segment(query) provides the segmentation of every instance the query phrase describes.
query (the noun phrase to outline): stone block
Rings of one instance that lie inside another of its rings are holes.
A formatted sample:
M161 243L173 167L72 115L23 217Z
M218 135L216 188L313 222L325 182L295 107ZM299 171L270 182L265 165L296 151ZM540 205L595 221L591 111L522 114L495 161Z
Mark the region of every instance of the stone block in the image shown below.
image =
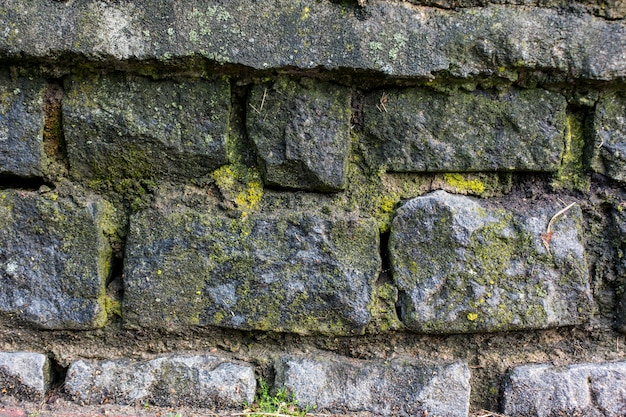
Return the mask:
M127 327L176 329L192 325L215 326L247 330L346 335L362 333L370 320L369 306L373 284L376 280L381 266L378 229L374 220L348 215L323 214L318 212L277 210L267 213L259 213L240 218L230 218L206 209L193 209L172 203L160 202L153 208L138 213L131 218L125 265L124 320Z
M388 171L411 172L529 171L552 172L558 169L563 151L566 120L566 102L563 96L543 90L510 90L501 94L482 92L456 92L448 94L432 92L426 89L393 89L371 93L367 98L364 110L365 130L367 141L366 155L373 165L385 166Z
M362 361L344 358L306 355L308 356L283 356L276 363L276 384L291 391L300 406L309 407L348 415L357 412L365 412L380 416L399 416L466 417L469 411L470 371L466 363L428 363L411 360L396 359L388 361Z
M80 360L72 363L67 372L64 388L67 394L75 401L87 404L115 403L120 404L143 404L148 403L160 406L185 406L221 409L239 407L245 402L252 403L256 388L253 366L248 364L208 355L176 355L145 361L136 361L124 359L97 361L93 360Z
M595 140L593 149L594 153L592 161L592 168L597 172L605 175L615 180L622 182L626 182L626 94L613 94L605 97L598 101L596 107L593 121Z
M45 355L36 353L26 352L0 352L0 398L4 395L15 397L21 400L32 401L42 401L49 387L52 378L49 360Z
M158 177L181 179L203 176L227 162L226 145L230 113L230 87L226 81L184 80L164 80L158 81L131 75L111 74L70 78L66 83L66 96L63 102L64 129L70 166L73 175L81 178L113 180L123 178L136 179Z
M626 412L626 362L613 362L615 363L583 364L564 366L554 366L546 364L521 366L513 369L505 380L503 399L503 412L507 415L513 417L540 416L603 417L617 417L624 416Z
M582 211L576 204L560 215L552 217L563 208L559 203L552 205L546 203L510 210L502 208L502 203L492 206L483 200L437 191L409 201L399 208L392 224L389 246L393 277L399 289L399 301L402 319L409 329L427 333L456 333L500 331L522 329L536 329L579 324L585 321L592 307L588 272L582 234Z
M26 177L41 177L47 172L47 159L44 148L43 139L44 122L43 101L43 96L46 86L44 80L31 80L22 77L12 78L6 73L0 71L0 175L12 175Z
M55 192L42 193L26 191L0 190L0 313L28 322L45 329L89 329L103 326L107 321L105 293L105 284L110 272L112 256L112 250L104 233L115 233L113 207L100 197L89 195L82 197L78 194L71 198L61 197Z
M302 78L299 82L280 77L273 85L258 85L253 88L249 96L246 122L249 137L253 140L264 172L264 180L267 185L306 190L329 191L338 191L344 188L350 142L351 92L349 88Z

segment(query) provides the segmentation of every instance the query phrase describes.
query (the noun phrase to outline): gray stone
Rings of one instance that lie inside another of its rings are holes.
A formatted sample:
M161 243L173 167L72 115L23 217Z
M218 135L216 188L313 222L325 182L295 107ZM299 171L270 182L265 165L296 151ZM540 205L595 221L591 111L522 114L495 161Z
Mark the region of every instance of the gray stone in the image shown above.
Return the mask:
M58 196L55 192L43 193L24 191L0 190L0 312L34 324L44 329L86 329L102 327L108 318L105 309L105 284L111 269L112 250L104 233L115 233L112 207L103 199L93 196L67 198Z
M376 415L391 416L467 417L469 410L470 380L470 372L467 364L461 362L442 364L429 363L398 359L387 361L364 361L335 357L305 356L284 356L276 362L276 384L286 388L292 392L299 405L303 407L316 407L316 411L325 410L346 414L365 411Z
M22 400L33 401L39 401L43 399L50 385L51 378L51 371L48 357L42 354L26 352L0 352L0 398L4 395L8 395Z
M603 98L597 103L594 118L594 132L595 136L594 157L592 161L592 167L595 171L606 175L611 178L622 182L626 182L626 94L615 94Z
M369 1L366 11L337 2L320 2L313 0L280 0L263 3L263 7L251 7L249 0L237 0L216 4L200 0L180 0L117 2L90 0L78 2L4 0L0 18L0 58L30 57L61 61L66 57L98 62L131 61L177 63L184 59L194 62L199 56L220 64L236 64L262 70L284 68L340 70L344 69L369 70L393 76L431 78L440 74L463 78L484 75L516 78L518 70L545 71L552 75L567 75L575 79L611 80L626 76L626 28L621 21L609 21L569 8L555 9L494 6L453 11L436 8L412 7L403 2Z
M186 178L203 176L227 162L225 146L230 114L230 85L223 81L210 82L202 80L154 81L147 78L128 75L93 75L71 78L66 84L67 95L63 101L64 128L70 165L73 174L80 177L109 179L128 178L136 179L155 176L175 178Z
M337 191L344 188L350 142L351 96L350 89L328 83L320 83L307 79L302 79L299 83L280 77L273 85L258 85L251 91L247 113L247 128L249 137L253 140L263 169L265 184L306 190Z
M428 333L456 333L531 329L580 324L589 316L591 307L589 279L582 237L582 213L580 207L576 205L554 219L548 232L549 220L563 207L545 203L512 211L468 197L452 195L441 190L428 195L410 200L398 209L392 224L389 246L393 277L400 291L399 299L402 321L412 330Z
M503 412L507 415L513 417L535 416L540 417L565 416L578 417L618 417L626 415L626 362L582 364L560 367L545 364L521 366L513 369L506 379L503 400Z
M72 363L67 372L64 389L73 400L88 404L116 403L121 404L149 403L161 406L189 406L222 409L232 407L239 407L245 402L251 404L254 399L256 384L253 367L248 364L212 356L200 355L177 355L166 357L161 357L148 361L135 361L124 359L99 361L89 360L80 360Z
M41 177L47 172L47 161L43 141L44 118L43 107L43 95L46 86L42 80L31 80L24 78L13 79L5 73L0 72L0 174L28 177Z
M559 166L564 143L566 112L566 102L563 96L538 89L530 90L511 90L501 94L482 92L435 93L425 89L381 90L369 95L364 109L365 131L368 138L366 154L373 165L385 165L389 171L406 172L529 171L556 171Z
M362 333L370 320L369 306L373 284L376 280L381 266L378 229L373 219L360 219L354 215L324 214L316 212L278 210L235 218L212 212L206 207L192 209L173 202L161 201L151 208L132 216L126 254L123 316L127 327L176 329L188 326L207 325L249 330L345 335Z

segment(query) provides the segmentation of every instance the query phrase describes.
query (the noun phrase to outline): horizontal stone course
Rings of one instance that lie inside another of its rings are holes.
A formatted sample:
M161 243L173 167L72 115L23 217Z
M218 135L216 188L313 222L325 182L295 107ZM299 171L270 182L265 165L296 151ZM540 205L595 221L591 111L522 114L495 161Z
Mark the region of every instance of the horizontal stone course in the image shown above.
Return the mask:
M39 353L23 352L0 352L0 398L4 395L15 397L22 400L31 401L41 401L49 388L52 377L50 364L47 356Z
M136 361L124 359L96 361L92 360L80 360L72 363L68 369L64 387L65 392L75 401L87 404L115 403L120 404L143 404L147 403L163 406L189 406L221 409L240 406L245 402L252 403L256 388L253 366L248 364L208 355L173 355L146 361Z
M545 204L526 209L513 210L490 206L481 200L448 194L443 190L408 201L398 209L392 224L389 246L393 278L400 292L399 302L402 319L409 329L427 333L450 333L483 332L522 329L538 329L583 323L589 315L592 306L588 271L582 237L582 211L576 204L559 216L551 219L562 207Z
M362 361L330 356L304 355L306 356L282 356L276 363L276 383L292 392L299 405L346 414L362 411L382 416L416 416L427 415L431 417L466 417L469 411L470 371L466 363L428 363L411 360L396 359L388 361Z
M506 379L503 397L503 412L512 417L541 416L556 416L565 415L575 417L622 417L626 412L626 362L614 362L595 364L580 364L560 367L546 364L520 366L513 369Z

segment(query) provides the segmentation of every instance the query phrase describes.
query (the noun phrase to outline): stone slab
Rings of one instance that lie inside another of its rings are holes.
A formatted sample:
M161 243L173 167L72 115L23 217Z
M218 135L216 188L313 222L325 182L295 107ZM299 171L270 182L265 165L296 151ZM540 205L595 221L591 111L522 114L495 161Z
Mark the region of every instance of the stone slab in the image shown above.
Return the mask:
M50 364L47 356L38 353L24 352L0 352L0 397L4 395L15 397L21 400L30 401L42 401L49 387L52 378Z
M387 361L361 361L344 358L307 355L308 356L283 356L276 363L276 384L291 391L300 407L315 407L316 411L327 410L348 415L355 412L368 412L374 415L391 416L467 417L469 410L470 380L470 372L467 364L459 362L455 363L437 364L398 359Z
M388 171L411 172L529 171L554 172L559 168L564 144L566 121L566 102L563 96L540 89L526 90L512 89L504 93L474 92L438 93L425 89L394 89L374 92L367 97L364 109L365 131L368 140L365 154L373 166L384 166Z
M249 96L246 122L248 135L254 143L264 172L264 180L267 185L306 190L327 191L341 191L345 186L350 141L351 93L349 88L327 83L320 83L310 79L303 79L298 82L280 77L273 85L255 85Z
M246 402L251 404L254 399L256 384L253 367L249 364L207 355L176 355L145 361L136 361L125 359L99 361L89 360L80 360L72 363L68 369L64 386L65 392L75 401L87 404L115 403L120 404L152 404L160 406L188 406L221 409L239 407Z
M581 364L559 367L546 364L521 366L513 369L506 379L503 397L503 412L507 415L513 417L565 415L575 417L622 417L626 411L626 362L614 362L595 364Z
M97 196L88 196L61 197L54 191L43 193L28 191L0 190L0 314L16 318L44 329L90 329L104 326L107 319L105 308L105 284L110 272L112 256L112 251L104 232L114 233L113 210L109 203Z
M626 182L626 94L614 94L601 98L596 105L593 121L595 139L594 146L594 155L592 161L592 167L595 171L603 174L615 180L622 182Z
M546 71L550 74L566 74L575 79L611 80L626 77L626 28L621 21L612 21L581 12L575 8L528 8L515 5L448 10L412 6L406 3L370 0L366 10L339 2L320 2L312 0L282 0L263 3L263 7L250 7L249 0L233 0L226 3L208 3L202 0L182 0L115 2L92 0L77 2L3 0L0 21L0 58L31 57L63 62L64 56L96 62L131 61L175 63L185 59L194 61L201 57L222 64L235 64L262 70L285 68L372 71L393 76L430 78L442 74L465 78L479 75L498 76L502 69Z
M166 80L156 81L143 77L117 74L71 77L65 84L66 96L63 101L64 130L71 172L78 177L110 179L127 178L136 179L156 177L179 178L183 179L203 176L227 162L226 145L230 113L230 87L226 81L184 80Z
M401 318L410 330L428 333L456 333L502 331L521 329L536 329L579 324L584 322L589 315L592 307L589 279L582 233L582 212L577 204L553 219L549 232L547 227L552 217L563 208L560 204L540 204L530 207L511 210L502 205L490 206L483 200L437 191L428 195L410 200L399 208L392 224L389 246L393 277L400 292L399 301Z
M42 80L33 80L21 77L15 78L10 77L8 73L0 70L0 175L10 175L26 177L41 177L47 172L47 159L44 148L43 139L44 124L43 95L47 84Z
M138 213L131 218L125 265L125 285L123 311L125 326L133 328L153 328L178 329L190 326L216 326L246 330L346 335L362 333L371 318L369 310L372 288L381 267L378 229L375 220L358 218L354 215L328 214L312 211L273 210L269 213L258 213L233 219L222 213L210 211L209 207L191 208L173 202L161 201L152 208Z

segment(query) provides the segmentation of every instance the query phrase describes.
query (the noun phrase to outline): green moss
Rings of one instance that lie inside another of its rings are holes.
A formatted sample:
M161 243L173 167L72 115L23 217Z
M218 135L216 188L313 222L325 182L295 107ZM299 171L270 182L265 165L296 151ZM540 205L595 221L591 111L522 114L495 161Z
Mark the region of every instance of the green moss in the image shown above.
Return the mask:
M394 285L387 283L382 285L374 287L372 291L372 299L368 307L371 317L371 321L366 329L366 333L370 334L374 334L382 332L400 330L403 326L397 315L395 306L398 300L398 290Z
M552 184L555 189L562 189L579 190L584 192L588 192L590 188L590 177L585 173L584 162L585 155L584 153L585 147L584 126L582 120L574 114L568 114L566 119L565 143L560 166L553 178Z
M451 186L457 189L462 192L468 192L477 195L481 195L485 190L485 184L477 179L466 179L463 174L457 173L449 173L444 175L444 180Z

